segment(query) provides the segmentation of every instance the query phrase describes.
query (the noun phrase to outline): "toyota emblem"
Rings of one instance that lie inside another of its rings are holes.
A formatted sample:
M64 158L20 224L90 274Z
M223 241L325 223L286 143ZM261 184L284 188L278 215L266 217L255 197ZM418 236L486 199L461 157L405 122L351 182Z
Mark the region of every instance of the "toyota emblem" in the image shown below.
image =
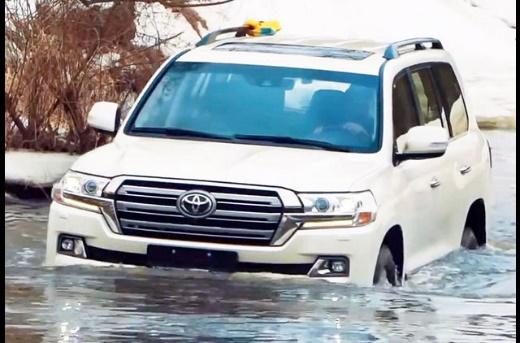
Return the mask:
M216 207L216 201L214 197L209 193L204 191L198 190L192 190L181 194L177 201L177 207L182 214L187 217L194 218L204 218L209 216L215 211Z

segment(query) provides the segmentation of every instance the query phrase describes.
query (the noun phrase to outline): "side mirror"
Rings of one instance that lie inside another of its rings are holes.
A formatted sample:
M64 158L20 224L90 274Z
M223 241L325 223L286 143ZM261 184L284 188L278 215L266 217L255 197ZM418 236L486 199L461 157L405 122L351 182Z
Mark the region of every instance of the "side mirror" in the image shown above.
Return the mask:
M444 128L436 126L418 126L410 129L408 133L398 138L398 140L402 149L396 153L397 160L416 159L422 159L438 157L442 156L445 152L447 148L449 140L449 135Z
M121 112L118 104L110 102L96 102L91 109L88 115L87 122L89 126L104 133L111 134L115 134L119 128L121 117Z

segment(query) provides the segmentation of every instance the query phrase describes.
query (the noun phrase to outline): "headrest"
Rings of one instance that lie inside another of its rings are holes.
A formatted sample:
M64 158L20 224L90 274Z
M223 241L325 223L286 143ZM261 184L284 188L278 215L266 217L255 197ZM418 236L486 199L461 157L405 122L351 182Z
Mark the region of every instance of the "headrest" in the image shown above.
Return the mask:
M345 93L341 91L337 90L320 90L316 91L312 98L310 103L309 110L312 111L317 108L328 111L335 110L344 110L345 100Z

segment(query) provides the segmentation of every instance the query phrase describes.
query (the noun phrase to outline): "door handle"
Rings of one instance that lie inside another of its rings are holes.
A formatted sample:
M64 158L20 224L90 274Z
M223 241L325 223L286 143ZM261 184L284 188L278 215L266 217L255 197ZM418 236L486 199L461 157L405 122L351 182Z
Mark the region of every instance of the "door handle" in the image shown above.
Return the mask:
M471 170L471 166L465 166L461 168L460 167L459 171L461 175L465 175L469 173Z
M432 188L436 188L440 186L441 184L441 183L435 176L430 182L430 187Z

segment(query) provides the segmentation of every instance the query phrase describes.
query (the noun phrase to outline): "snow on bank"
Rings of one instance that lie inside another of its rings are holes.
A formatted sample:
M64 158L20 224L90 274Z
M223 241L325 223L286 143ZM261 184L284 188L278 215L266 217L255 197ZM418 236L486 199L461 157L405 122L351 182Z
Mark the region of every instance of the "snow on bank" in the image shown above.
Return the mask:
M483 9L493 15L505 22L508 26L516 28L516 2L509 0L465 0L473 6Z
M47 153L24 151L9 151L5 153L5 180L6 184L13 184L36 187L49 187L61 178L79 156L62 153Z
M206 19L210 30L239 25L249 18L270 20L275 19L282 23L282 34L292 35L296 34L351 38L362 38L383 41L394 41L417 36L431 36L439 38L456 61L464 80L470 110L487 126L516 127L516 31L511 27L516 27L516 4L514 0L426 0L422 1L406 0L383 1L379 0L301 0L297 1L281 0L236 0L228 4L198 9L199 13ZM141 31L165 37L181 32L185 32L164 49L166 53L172 54L200 39L182 17L173 14L157 5L146 9L137 21Z

